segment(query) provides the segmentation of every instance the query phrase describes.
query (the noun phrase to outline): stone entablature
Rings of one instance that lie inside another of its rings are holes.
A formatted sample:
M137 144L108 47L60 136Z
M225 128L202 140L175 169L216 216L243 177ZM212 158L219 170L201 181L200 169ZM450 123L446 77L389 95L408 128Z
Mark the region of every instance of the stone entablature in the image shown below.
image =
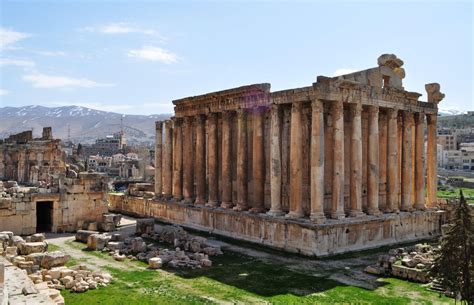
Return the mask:
M404 63L394 55L384 54L378 60L378 67L333 78L319 76L312 86L270 93L270 84L256 84L173 101L175 105L175 117L168 121L156 123L157 132L155 193L159 197L192 204L260 213L269 211L272 216L284 215L293 219L308 217L319 224L329 218L359 217L367 214L381 217L383 213L420 210L436 207L436 130L437 104L444 97L438 84L427 84L428 102L419 101L420 93L404 91L402 84L405 72L401 67ZM425 127L428 131L426 157L424 143Z

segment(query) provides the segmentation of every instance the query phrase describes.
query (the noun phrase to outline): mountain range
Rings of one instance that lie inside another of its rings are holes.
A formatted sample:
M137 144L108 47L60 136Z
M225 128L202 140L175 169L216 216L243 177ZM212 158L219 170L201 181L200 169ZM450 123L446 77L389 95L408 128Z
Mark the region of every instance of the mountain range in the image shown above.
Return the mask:
M153 143L155 138L155 121L168 119L172 114L134 115L126 115L118 113L97 110L80 106L47 107L32 105L33 106L13 107L0 107L0 138L8 137L9 135L32 129L34 137L41 136L42 128L48 126L52 127L53 137L67 140L69 134L69 139L76 143L92 143L95 139L109 135L121 131L122 125L128 143Z

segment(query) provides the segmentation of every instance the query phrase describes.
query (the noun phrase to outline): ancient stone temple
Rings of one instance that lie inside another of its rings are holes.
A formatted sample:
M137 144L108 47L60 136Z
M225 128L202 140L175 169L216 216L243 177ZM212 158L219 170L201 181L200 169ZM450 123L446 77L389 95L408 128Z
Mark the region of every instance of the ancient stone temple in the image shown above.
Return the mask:
M155 190L157 198L125 207L124 201L137 201L130 198L115 199L115 209L148 215L187 226L308 255L324 255L425 238L439 234L443 212L437 210L436 137L437 104L444 98L437 83L426 84L427 102L419 101L420 93L405 91L402 83L405 73L402 60L391 54L384 54L378 58L378 67L336 77L318 76L316 82L307 87L271 92L269 84L257 84L175 100L175 116L169 121L157 122Z

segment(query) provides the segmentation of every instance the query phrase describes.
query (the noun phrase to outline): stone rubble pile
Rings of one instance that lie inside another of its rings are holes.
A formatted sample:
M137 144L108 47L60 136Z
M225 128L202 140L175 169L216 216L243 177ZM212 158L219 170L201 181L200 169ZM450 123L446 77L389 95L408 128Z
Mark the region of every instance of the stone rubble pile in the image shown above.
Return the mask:
M209 243L205 238L189 235L182 227L173 225L160 227L155 231L154 219L138 219L136 226L136 234L139 237L127 237L119 233L109 235L91 231L81 230L76 233L76 241L87 243L87 247L91 250L107 252L117 261L122 261L127 258L133 260L139 260L148 263L150 269L156 269L166 266L174 268L191 268L193 269L212 266L212 262L209 257L223 254L220 247ZM154 243L146 243L147 238L148 239L173 245L174 250L163 248Z
M76 266L68 268L64 266L70 259L69 255L60 251L47 252L48 246L43 233L39 233L28 236L24 239L20 236L16 236L11 232L0 232L0 256L2 256L9 262L25 272L35 285L38 290L51 289L55 289L59 290L66 289L76 292L82 292L102 286L108 285L113 277L108 273L97 271L90 271L83 265Z
M101 221L82 221L82 220L77 222L77 226L78 230L96 231L109 232L115 231L120 224L122 215L118 214L108 213L103 213Z
M428 274L433 262L437 248L427 244L418 244L413 247L390 249L388 254L380 255L378 259L378 264L366 267L365 271L368 273L378 275L391 276L416 282L427 283L431 280Z

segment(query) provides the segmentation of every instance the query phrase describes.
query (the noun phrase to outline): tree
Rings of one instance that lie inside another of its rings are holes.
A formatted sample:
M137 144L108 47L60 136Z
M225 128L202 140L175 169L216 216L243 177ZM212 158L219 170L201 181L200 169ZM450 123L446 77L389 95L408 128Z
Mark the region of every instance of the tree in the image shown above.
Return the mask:
M465 199L461 189L459 203L456 208L448 229L446 233L442 238L439 253L435 259L430 275L439 281L442 286L453 293L455 298L461 300L461 304L474 304L474 224L471 219L470 208Z

